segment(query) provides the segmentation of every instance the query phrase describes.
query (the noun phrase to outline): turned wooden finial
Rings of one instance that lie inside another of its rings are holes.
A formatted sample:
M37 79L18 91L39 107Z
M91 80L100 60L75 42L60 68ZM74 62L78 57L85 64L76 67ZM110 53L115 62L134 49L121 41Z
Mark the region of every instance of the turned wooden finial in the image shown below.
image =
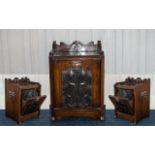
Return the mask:
M53 51L56 47L56 41L53 41L52 47Z
M100 39L98 42L98 47L101 52L102 49L102 45Z

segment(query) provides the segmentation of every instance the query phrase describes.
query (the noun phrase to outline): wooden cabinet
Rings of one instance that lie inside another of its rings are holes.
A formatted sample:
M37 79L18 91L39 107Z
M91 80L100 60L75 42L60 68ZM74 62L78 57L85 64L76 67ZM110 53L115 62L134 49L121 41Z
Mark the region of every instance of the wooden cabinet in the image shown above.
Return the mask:
M85 45L80 42L76 41L69 45L61 42L59 46L56 42L53 42L53 48L49 56L50 80L51 98L51 102L50 106L52 119L60 119L64 117L87 117L99 119L103 119L104 117L105 106L103 102L104 100L104 54L101 48L101 42L99 41L96 45L92 42Z
M41 86L39 83L30 81L28 78L24 78L20 79L16 78L13 80L9 79L5 79L5 100L6 116L11 118L17 121L17 123L19 123L31 118L38 117L39 117L40 113L40 107L46 97L45 95L41 96Z
M115 115L116 117L126 119L130 121L135 123L135 124L142 119L149 116L150 102L150 79L145 79L143 80L139 78L136 79L132 78L127 78L125 81L116 83L114 86L114 95L110 95L109 97L113 104L115 108Z

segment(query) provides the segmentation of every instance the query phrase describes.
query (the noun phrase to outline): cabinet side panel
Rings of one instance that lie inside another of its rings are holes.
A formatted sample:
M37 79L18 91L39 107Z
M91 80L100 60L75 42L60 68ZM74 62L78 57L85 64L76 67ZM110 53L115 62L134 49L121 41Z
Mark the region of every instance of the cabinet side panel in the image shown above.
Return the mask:
M18 119L18 114L19 112L17 107L18 101L18 95L16 90L17 90L15 86L10 83L6 82L5 83L5 91L6 105L5 104L6 108L5 106L6 110L6 116L8 116L14 119Z

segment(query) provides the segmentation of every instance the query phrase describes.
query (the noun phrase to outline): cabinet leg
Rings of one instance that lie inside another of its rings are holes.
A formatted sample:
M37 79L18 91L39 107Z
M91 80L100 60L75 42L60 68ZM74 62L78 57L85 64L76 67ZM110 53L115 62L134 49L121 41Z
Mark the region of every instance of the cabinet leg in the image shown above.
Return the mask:
M114 115L115 120L117 117L117 115Z
M38 120L40 117L40 109L38 112Z
M102 115L100 118L100 120L104 120L105 119Z
M19 125L21 125L22 122L18 120L17 123Z
M40 113L37 118L40 119Z
M51 119L53 121L55 121L56 120L54 116L52 116Z

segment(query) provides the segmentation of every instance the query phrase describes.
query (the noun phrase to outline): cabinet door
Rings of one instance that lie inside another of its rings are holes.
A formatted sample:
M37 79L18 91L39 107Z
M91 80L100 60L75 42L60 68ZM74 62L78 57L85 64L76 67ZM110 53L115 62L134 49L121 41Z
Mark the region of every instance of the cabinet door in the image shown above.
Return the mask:
M129 99L123 97L117 96L113 96L109 95L109 97L115 107L115 110L123 113L129 114L133 114L133 104L132 106L133 102L131 101L129 101Z
M101 63L99 59L90 59L86 60L82 59L77 59L75 60L55 60L54 65L54 92L55 96L54 100L55 104L56 107L71 108L80 108L99 107L100 105L100 91L101 93L100 86L100 63Z
M38 111L40 108L40 107L45 99L46 99L46 95L40 96L36 90L34 89L28 89L26 90L22 90L22 95L21 114L24 115L34 112Z

